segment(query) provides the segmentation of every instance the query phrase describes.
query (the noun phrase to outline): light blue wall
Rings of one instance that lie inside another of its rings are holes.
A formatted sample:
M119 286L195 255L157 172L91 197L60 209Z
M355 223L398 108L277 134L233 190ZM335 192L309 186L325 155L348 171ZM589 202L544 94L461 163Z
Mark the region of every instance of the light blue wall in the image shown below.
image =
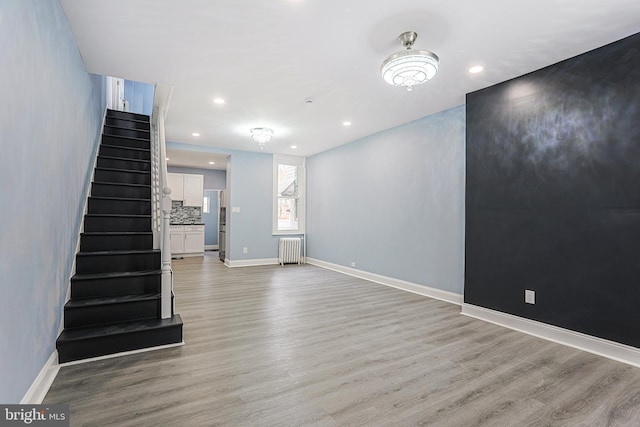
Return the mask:
M227 234L229 241L227 247L227 259L234 261L253 259L270 259L277 258L279 236L272 236L272 175L273 159L272 154L223 149L172 142L167 142L167 149L175 149L226 154L230 156L227 170L226 187L229 192L229 200L227 210ZM240 213L231 213L232 207L240 207ZM248 254L243 254L243 247L248 247Z
M464 265L464 188L465 114L464 105L359 140L307 158L307 256L347 267L355 260L358 269L461 294L463 293Z
M105 85L102 77L87 74L59 1L25 0L1 0L0 5L0 92L2 99L0 107L0 197L2 204L0 211L0 341L0 403L16 403L20 401L54 350L67 291L86 194L104 111Z
M125 80L124 85L124 97L129 103L129 111L135 113L148 115L150 116L153 110L154 84Z

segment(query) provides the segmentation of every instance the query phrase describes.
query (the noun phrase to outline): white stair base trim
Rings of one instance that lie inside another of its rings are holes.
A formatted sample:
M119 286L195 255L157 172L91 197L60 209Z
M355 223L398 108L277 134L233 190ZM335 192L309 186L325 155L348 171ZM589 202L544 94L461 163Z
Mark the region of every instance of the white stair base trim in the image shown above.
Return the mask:
M471 317L531 335L544 339L631 365L640 368L640 349L638 348L588 335L536 321L465 303L462 307L462 314Z
M60 366L58 363L58 355L55 349L25 394L19 404L41 404L43 400L50 388L58 373Z
M387 286L392 287L439 300L458 305L463 305L463 296L464 295L410 282L357 269L336 264L308 257L305 261L310 264L366 280Z
M179 347L185 345L184 341L178 343L168 344L150 347L116 353L73 361L63 363L58 366L64 367L92 362L102 360L126 356L142 353L153 351L166 349L175 347Z

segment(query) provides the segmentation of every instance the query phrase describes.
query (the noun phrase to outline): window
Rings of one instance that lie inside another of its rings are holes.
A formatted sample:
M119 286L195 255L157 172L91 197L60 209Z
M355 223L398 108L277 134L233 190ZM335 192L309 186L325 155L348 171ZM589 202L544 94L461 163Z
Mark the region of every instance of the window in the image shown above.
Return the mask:
M284 156L274 155L274 184L273 191L274 195L273 228L273 234L297 234L304 233L305 178L304 159L299 157Z
M210 213L210 209L209 196L204 196L203 199L203 213Z

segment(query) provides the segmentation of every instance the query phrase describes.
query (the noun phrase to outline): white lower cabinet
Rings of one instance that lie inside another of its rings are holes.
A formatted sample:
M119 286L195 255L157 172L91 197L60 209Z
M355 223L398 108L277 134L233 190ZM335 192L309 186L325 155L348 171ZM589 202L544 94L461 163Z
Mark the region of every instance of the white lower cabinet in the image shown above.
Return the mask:
M171 251L173 256L177 255L184 256L190 255L195 256L204 254L204 225L172 225L170 233L171 243Z
M172 255L184 253L185 244L184 239L184 233L183 226L171 226L170 237L171 242L170 246Z

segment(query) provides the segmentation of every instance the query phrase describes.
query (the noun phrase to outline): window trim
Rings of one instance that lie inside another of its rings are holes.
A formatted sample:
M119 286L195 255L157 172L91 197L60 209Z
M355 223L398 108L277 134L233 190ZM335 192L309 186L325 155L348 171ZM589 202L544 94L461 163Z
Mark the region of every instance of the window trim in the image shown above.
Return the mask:
M272 235L296 235L305 234L306 216L306 160L304 157L273 154L273 168L272 172L273 176L272 201ZM278 164L294 165L298 167L298 213L298 228L294 230L278 230Z

